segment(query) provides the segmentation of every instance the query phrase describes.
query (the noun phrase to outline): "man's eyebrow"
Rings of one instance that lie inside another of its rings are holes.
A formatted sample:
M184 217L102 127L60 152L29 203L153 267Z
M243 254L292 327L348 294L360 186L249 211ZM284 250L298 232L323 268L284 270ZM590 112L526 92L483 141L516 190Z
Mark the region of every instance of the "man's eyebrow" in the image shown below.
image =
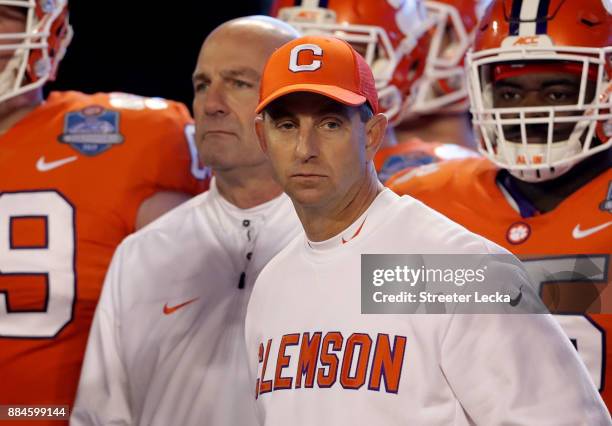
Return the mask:
M234 78L245 77L254 81L257 82L261 79L260 73L249 67L242 67L238 68L220 71L220 75L225 78Z
M250 79L255 82L259 82L260 78L260 73L251 68L246 67L239 68L221 71L220 73L223 78L236 78L245 77ZM193 74L192 79L193 82L200 81L206 81L211 79L205 71L200 71Z
M557 85L563 85L576 86L581 83L568 78L558 78L560 79L550 80L544 81L541 85L541 87L545 88ZM495 88L507 88L509 87L519 89L524 89L523 85L509 81L501 81L496 83L495 84Z
M502 81L504 80L497 82L494 83L494 88L496 89L500 87L504 87L505 88L509 87L517 89L523 89L523 86L519 84L507 81Z
M193 74L192 78L192 82L209 80L208 75L207 77L206 73L200 71Z
M546 81L541 85L544 87L548 87L558 85L566 85L575 86L581 84L579 83L581 82L566 78L560 78L558 79Z

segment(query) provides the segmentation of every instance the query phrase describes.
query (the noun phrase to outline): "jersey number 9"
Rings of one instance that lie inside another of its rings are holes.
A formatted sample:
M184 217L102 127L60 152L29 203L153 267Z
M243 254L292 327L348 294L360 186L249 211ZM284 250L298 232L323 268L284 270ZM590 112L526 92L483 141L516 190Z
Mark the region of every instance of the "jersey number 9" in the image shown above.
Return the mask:
M26 192L8 192L0 193L0 338L53 338L72 320L76 290L75 255L75 210L68 200L54 189ZM25 282L37 285L24 285Z

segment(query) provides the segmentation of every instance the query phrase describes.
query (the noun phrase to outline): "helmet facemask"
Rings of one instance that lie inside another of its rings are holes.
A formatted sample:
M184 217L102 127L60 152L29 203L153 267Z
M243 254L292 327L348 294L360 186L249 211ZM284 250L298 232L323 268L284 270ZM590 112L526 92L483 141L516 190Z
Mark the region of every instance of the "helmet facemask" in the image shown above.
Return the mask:
M583 159L612 146L611 84L606 63L612 55L612 48L601 49L565 47L522 47L514 49L490 49L468 55L469 88L475 132L480 135L480 152L500 167L508 170L517 178L530 182L550 180L562 175ZM542 72L553 70L569 72L576 76L578 90L576 100L566 104L526 106L508 106L496 100L495 87L506 78L531 72Z
M0 103L19 95L41 87L48 81L55 77L57 67L73 34L69 25L58 25L58 18L66 18L66 0L44 0L40 1L30 0L0 0L0 6L6 6L16 8L23 8L25 19L25 28L23 32L0 34L0 55L6 53L12 57L0 73Z
M432 32L431 42L427 56L424 74L414 86L413 91L413 101L411 112L419 114L466 111L468 107L466 82L463 63L463 59L473 36L467 32L457 9L444 3L429 1L426 4L428 14L435 23Z

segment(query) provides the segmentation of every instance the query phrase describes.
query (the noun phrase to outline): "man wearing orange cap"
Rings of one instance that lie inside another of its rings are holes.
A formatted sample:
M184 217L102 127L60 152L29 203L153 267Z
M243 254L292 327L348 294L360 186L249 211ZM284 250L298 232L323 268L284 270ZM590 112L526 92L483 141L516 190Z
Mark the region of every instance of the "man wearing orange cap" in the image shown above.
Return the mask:
M372 160L385 135L386 119L380 114L371 69L348 43L334 38L308 36L287 43L271 56L263 72L256 128L262 149L268 156L278 182L292 200L305 233L298 236L266 266L258 278L246 314L246 343L260 421L266 425L349 424L353 425L546 424L609 424L609 415L570 343L549 315L366 315L370 301L359 297L369 290L366 273L373 259L364 253L473 254L508 255L505 250L455 224L412 198L395 195L378 181ZM527 307L533 296L523 270L495 266L495 278L504 290L518 290L518 295L497 312L519 313L509 307ZM371 284L384 286L393 281L390 268L383 273L387 284L377 282L377 269ZM378 313L402 313L393 307ZM423 267L431 265L429 258L423 255ZM492 255L480 260L487 263Z
M468 105L462 59L471 43L471 35L485 4L490 0L408 0L397 2L382 0L340 0L310 1L274 0L270 14L289 23L305 35L329 35L345 40L361 54L373 71L379 98L379 108L388 118L387 136L374 160L379 178L383 183L400 170L451 159L478 156L471 148L475 145L467 113Z

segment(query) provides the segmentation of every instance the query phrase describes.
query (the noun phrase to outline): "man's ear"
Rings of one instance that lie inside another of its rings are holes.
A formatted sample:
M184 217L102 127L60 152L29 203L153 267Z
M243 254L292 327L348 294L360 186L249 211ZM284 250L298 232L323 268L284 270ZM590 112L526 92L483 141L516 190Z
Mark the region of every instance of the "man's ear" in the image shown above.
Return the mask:
M365 125L366 143L366 158L368 161L372 161L383 142L385 137L388 122L386 117L383 113L378 113L370 118Z
M263 152L267 155L267 145L265 137L265 119L263 113L257 115L254 121L255 129L260 146Z

